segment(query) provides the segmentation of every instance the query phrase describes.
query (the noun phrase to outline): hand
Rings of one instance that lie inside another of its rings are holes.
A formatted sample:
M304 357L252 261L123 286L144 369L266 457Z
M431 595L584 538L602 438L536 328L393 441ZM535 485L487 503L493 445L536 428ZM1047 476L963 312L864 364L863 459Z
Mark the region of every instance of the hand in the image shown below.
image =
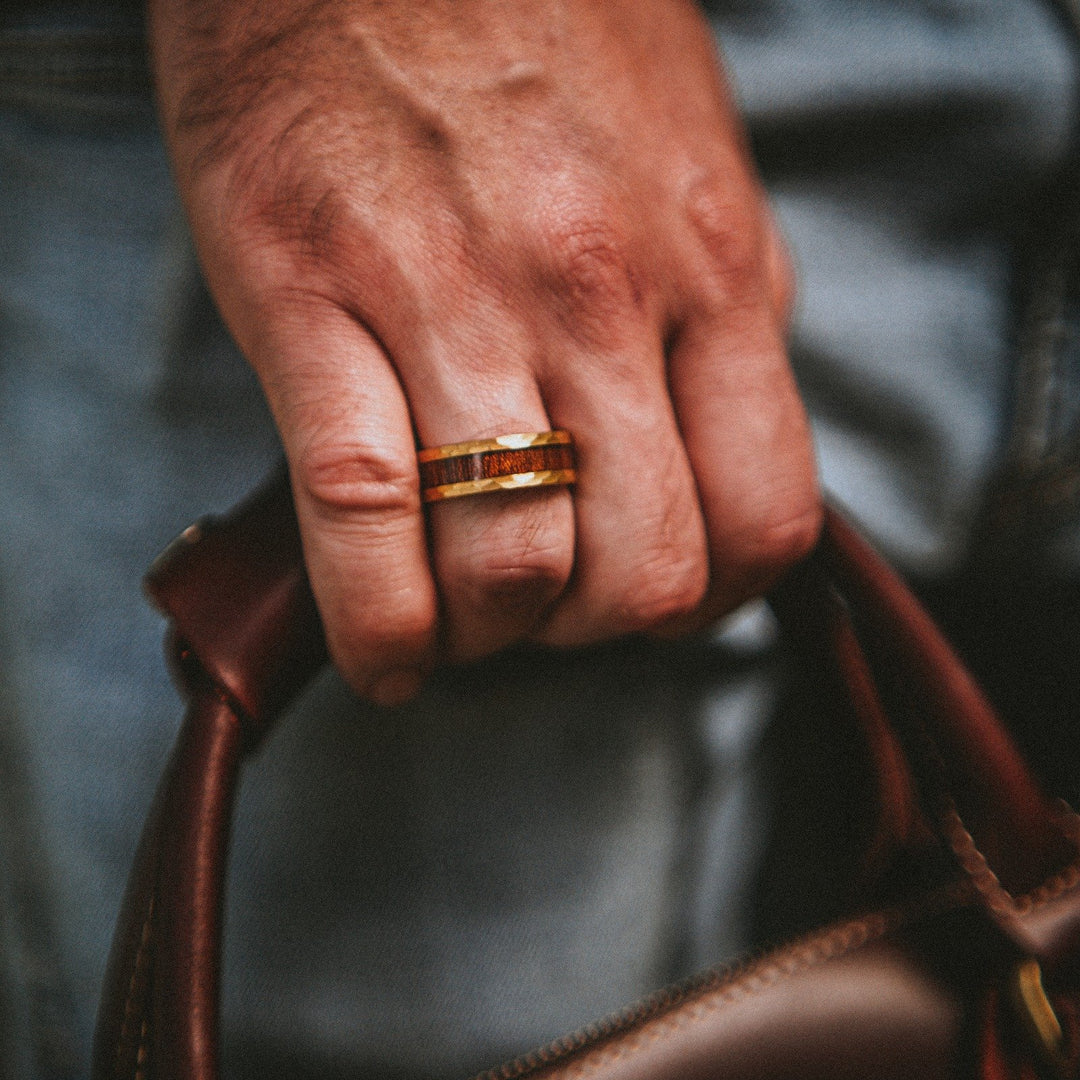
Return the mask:
M333 658L358 691L387 704L411 696L436 656L474 659L521 638L571 646L636 631L701 625L763 589L816 538L820 513L808 427L785 356L784 334L792 284L786 256L751 167L708 29L685 0L455 0L151 0L151 31L163 122L207 280L230 329L261 379L287 453L309 570ZM578 459L578 486L464 498L420 509L416 448L556 426L574 433Z

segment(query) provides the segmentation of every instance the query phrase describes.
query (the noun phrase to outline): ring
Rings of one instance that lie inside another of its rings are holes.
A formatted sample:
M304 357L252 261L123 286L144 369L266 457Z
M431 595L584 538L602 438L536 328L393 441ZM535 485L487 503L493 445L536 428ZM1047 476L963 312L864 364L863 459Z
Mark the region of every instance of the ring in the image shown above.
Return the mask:
M421 450L417 456L420 471L421 497L424 503L490 492L551 485L570 485L576 481L575 455L571 435L562 429L542 432L509 434L490 439L450 444Z

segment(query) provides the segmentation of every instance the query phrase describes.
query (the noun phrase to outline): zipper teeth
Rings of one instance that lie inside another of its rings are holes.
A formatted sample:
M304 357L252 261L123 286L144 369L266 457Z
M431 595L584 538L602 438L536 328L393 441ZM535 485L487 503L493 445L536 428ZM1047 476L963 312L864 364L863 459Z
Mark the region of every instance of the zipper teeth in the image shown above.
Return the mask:
M830 926L763 955L732 964L714 967L663 989L622 1010L503 1065L475 1076L472 1080L517 1080L557 1065L600 1044L642 1026L681 1005L708 998L707 1008L763 991L782 978L813 965L840 957L922 916L952 906L970 894L966 882L958 882L912 904L851 919Z

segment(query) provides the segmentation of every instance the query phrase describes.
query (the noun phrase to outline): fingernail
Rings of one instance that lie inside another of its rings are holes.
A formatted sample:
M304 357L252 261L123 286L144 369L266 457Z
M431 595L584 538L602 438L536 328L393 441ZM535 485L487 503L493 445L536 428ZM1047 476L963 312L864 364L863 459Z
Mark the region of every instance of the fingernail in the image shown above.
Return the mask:
M391 669L377 678L367 687L367 696L379 706L390 707L402 704L414 697L421 687L424 676L420 669L410 668Z

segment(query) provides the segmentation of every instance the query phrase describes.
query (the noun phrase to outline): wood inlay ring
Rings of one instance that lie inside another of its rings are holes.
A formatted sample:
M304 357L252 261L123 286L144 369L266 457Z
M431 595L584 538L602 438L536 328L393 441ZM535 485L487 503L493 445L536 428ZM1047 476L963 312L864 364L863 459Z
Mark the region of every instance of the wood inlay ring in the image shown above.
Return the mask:
M482 493L548 485L569 485L576 481L575 458L571 435L567 431L554 430L537 433L516 433L491 439L452 444L421 450L418 455L422 501L430 502Z

